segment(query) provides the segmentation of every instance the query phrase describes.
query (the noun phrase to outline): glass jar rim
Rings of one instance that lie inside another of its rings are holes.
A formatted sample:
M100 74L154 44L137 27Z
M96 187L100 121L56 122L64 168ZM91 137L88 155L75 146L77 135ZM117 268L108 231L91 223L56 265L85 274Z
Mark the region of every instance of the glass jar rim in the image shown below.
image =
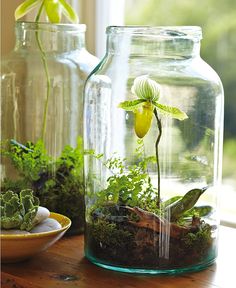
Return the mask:
M30 30L37 30L39 29L44 31L55 32L65 31L73 32L82 33L86 31L86 25L84 24L63 23L58 23L40 22L20 21L16 21L16 26L21 26L24 30L24 28Z
M200 26L135 26L129 25L131 26L108 26L106 30L107 35L108 34L119 34L123 33L132 34L138 36L151 36L166 40L169 39L198 39L198 40L202 39L202 30Z

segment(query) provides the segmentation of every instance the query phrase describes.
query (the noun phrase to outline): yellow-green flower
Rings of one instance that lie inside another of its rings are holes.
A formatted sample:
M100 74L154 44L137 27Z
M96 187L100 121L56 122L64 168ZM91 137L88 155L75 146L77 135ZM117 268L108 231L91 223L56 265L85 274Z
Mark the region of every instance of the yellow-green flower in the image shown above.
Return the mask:
M135 115L135 133L139 138L143 138L148 132L150 128L152 123L153 114L154 108L161 113L176 119L181 120L188 118L186 113L177 108L161 104L158 101L160 97L161 93L161 85L154 80L149 78L147 75L143 75L136 78L135 79L132 87L131 92L136 95L138 99L131 101L125 101L120 103L119 107L127 111L132 111Z

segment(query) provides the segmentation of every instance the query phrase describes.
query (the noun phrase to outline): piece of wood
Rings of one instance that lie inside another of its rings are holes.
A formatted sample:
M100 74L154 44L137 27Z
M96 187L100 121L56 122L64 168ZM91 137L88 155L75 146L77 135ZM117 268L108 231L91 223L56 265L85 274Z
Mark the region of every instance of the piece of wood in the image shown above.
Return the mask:
M169 236L178 239L182 236L187 234L192 228L192 227L187 228L187 227L177 225L166 220L164 218L162 219L155 214L151 212L146 211L138 207L127 207L129 206L125 207L125 208L134 213L140 218L140 220L136 222L132 221L128 221L133 225L139 227L145 228L155 231L153 232L158 232L162 231L162 233L166 233L164 232L168 230Z
M48 250L27 261L16 264L2 264L1 280L2 288L72 288L76 287L83 288L154 288L176 288L180 287L197 288L232 288L236 287L234 276L235 276L235 268L236 250L235 246L236 240L236 228L221 227L220 232L219 255L217 263L200 272L186 274L175 276L148 276L120 273L107 270L98 267L92 264L84 257L83 246L83 236L65 237L59 241Z

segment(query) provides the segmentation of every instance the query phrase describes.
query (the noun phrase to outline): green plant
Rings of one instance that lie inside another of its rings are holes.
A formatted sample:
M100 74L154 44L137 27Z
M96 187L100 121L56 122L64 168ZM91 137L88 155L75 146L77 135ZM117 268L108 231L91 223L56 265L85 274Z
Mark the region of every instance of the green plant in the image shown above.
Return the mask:
M21 190L19 194L13 192L9 190L6 192L0 194L1 214L0 228L7 229L17 229L30 231L35 225L34 219L37 213L39 205L39 199L33 195L33 191L29 189Z
M83 188L83 176L82 172L83 168L83 156L82 141L79 137L76 148L72 148L70 145L65 146L60 156L55 159L48 154L41 139L35 144L28 142L24 145L12 140L8 142L2 143L1 150L2 157L10 160L16 169L19 179L14 179L5 178L2 183L2 191L13 190L19 193L23 189L28 188L33 189L37 197L39 197L41 204L52 211L65 214L71 218L77 218L83 223Z
M164 115L166 115L179 120L184 120L188 118L186 114L178 108L165 105L159 103L159 100L161 92L161 88L159 84L155 81L151 79L146 75L143 75L136 78L131 89L132 93L135 94L138 99L131 101L125 101L119 104L119 107L127 111L132 111L135 115L135 132L138 137L142 138L146 135L149 130L151 126L153 115L154 114L157 122L157 126L159 131L159 135L157 137L155 145L156 154L156 158L158 178L158 187L157 206L160 207L161 193L159 156L158 147L162 134L162 125L158 113L159 112Z
M35 19L35 23L38 24L43 13L45 11L46 15L48 19L51 23L60 23L63 14L70 22L74 23L78 23L79 19L76 13L70 5L64 0L26 0L16 8L15 13L15 19L17 20L29 13L33 9L38 8L38 10ZM46 98L44 108L43 123L41 133L41 138L44 142L46 130L47 117L48 111L49 99L51 91L51 84L49 71L47 61L47 56L44 50L42 41L40 40L39 30L36 30L35 35L36 39L40 52L46 78L47 86Z
M116 203L120 205L128 205L132 207L137 206L137 205L142 207L147 206L152 200L153 195L156 193L155 189L152 184L149 176L146 170L148 163L153 161L153 159L147 158L141 161L136 165L125 167L125 160L116 157L112 157L103 164L111 171L112 175L107 180L107 188L99 192L98 195L99 202L108 201L112 203Z

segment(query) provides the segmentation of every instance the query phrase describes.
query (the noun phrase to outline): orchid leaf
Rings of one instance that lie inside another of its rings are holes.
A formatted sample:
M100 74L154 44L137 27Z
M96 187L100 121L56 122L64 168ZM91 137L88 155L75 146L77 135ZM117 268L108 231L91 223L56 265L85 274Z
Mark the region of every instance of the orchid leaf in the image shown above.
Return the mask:
M170 215L170 217L171 221L175 221L181 217L184 213L194 207L194 206L200 197L207 189L207 187L205 187L201 189L193 189L189 191L179 200L165 207L165 212Z
M60 23L61 19L61 6L58 0L46 0L44 4L47 16L48 16L50 22L53 23Z
M16 8L15 13L15 20L17 20L24 16L25 15L37 6L41 1L42 0L27 0L25 1Z
M118 106L118 107L123 109L127 111L133 111L137 109L145 102L147 101L144 99L138 99L136 100L131 101L127 101L121 102Z
M172 117L173 118L180 120L184 120L188 118L188 115L187 117L186 113L175 107L168 106L161 104L157 102L152 103L156 106L161 113Z
M78 17L76 13L72 7L64 0L59 0L60 4L61 4L62 12L66 17L67 19L73 23L78 23L79 21Z
M183 197L181 196L174 196L169 199L161 203L161 207L164 209L168 206L181 199Z
M205 206L198 206L194 207L191 209L187 211L183 214L183 217L192 217L192 215L195 215L199 217L205 217L209 215L213 212L213 207L208 205L203 205Z

